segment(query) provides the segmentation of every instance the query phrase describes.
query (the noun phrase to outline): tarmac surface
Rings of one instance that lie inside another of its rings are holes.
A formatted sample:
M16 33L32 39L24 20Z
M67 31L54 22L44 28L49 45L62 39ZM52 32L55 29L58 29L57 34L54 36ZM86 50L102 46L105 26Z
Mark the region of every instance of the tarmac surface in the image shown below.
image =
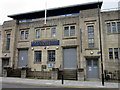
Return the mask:
M103 87L100 81L76 81L68 80L64 80L64 84L63 85L61 80L50 80L38 79L34 79L20 78L6 77L0 77L1 84L4 83L2 84L6 83L11 84L15 84L30 85L44 86L55 87L59 87L74 88L115 88L119 90L120 88L120 83L105 82L105 84Z

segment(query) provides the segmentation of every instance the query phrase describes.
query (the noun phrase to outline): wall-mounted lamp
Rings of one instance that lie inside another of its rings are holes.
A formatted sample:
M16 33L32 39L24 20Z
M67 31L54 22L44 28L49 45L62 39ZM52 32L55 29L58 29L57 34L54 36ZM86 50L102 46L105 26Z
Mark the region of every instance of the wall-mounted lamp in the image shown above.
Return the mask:
M34 50L33 46L31 49Z
M90 54L94 54L93 50L92 52L91 50Z
M7 54L4 54L4 56L7 56Z
M58 48L60 47L56 47L56 50L60 49Z

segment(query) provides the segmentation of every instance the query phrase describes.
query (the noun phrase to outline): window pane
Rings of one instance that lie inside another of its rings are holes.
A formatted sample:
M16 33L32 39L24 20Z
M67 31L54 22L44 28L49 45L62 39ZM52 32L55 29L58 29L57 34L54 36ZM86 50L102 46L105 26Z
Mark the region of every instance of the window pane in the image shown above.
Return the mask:
M56 28L52 28L51 33L51 37L56 37Z
M9 50L10 48L10 34L7 34L6 46L6 50Z
M64 36L69 36L69 27L64 27Z
M118 53L118 48L114 48L114 51L115 59L118 59L119 58Z
M120 22L117 22L118 33L120 33Z
M94 27L92 26L88 26L88 33L94 33Z
M37 29L36 32L36 38L40 38L40 29Z
M90 48L94 48L94 26L89 26L87 27L88 31L88 47Z
M41 51L35 51L35 62L41 62L41 59L42 55Z
M113 59L113 49L111 48L109 48L109 59Z
M21 31L21 40L24 40L24 31Z
M88 43L88 47L90 48L94 48L94 43Z
M87 60L87 64L88 66L92 66L92 64L91 60Z
M118 32L116 30L116 23L114 22L112 22L112 32L114 33Z
M25 33L25 39L28 39L29 32L27 30Z
M88 33L88 38L90 39L94 39L94 33Z
M70 36L75 36L75 26L71 26L70 29Z
M1 39L1 30L0 32L0 41Z
M55 50L48 50L48 61L50 62L54 62L55 60Z
M111 33L111 24L109 23L107 23L107 33Z

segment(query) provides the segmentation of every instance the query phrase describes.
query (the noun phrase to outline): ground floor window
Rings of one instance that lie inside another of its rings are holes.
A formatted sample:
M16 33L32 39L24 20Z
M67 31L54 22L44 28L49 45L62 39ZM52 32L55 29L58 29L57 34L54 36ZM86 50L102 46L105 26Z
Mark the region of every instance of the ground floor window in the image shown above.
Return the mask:
M54 62L55 60L55 50L48 50L48 62Z
M35 51L34 55L35 53L35 57L34 62L41 62L42 52L43 51Z

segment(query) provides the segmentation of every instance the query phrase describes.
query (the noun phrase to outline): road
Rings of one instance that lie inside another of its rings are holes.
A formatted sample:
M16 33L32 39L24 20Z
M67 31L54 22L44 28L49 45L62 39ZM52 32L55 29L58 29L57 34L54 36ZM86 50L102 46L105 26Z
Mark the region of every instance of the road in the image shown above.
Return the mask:
M58 88L56 90L62 89L63 90L120 90L118 89L109 89L111 88L107 89L101 88L103 89L99 88L73 88L75 89L67 87L53 86L37 85L33 84L35 85L30 84L32 85L28 84L22 84L8 83L2 83L2 87L3 89L1 90L20 90L18 89L23 90L28 90L26 89L31 90L31 89L34 90L41 90L43 88L52 88L53 89ZM13 89L8 89L11 88ZM7 89L4 89L5 88ZM23 89L20 89L21 88Z

